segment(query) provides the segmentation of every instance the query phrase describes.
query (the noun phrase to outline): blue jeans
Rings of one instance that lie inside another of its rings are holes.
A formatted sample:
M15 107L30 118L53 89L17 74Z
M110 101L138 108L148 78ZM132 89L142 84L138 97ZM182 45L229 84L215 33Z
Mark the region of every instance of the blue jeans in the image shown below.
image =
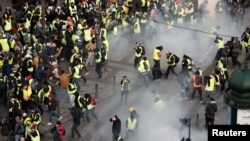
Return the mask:
M217 97L220 97L221 95L221 85L215 85L216 90L217 94Z
M57 112L56 110L50 110L49 113L49 122L52 122L52 117L56 117L59 118L60 117Z
M206 91L205 94L205 104L208 104L210 101L211 96L213 92L214 91Z
M91 114L95 119L96 121L98 119L94 111L96 109L94 108L93 108L89 110L87 109L86 108L85 117L86 121L89 122L89 114Z
M127 100L129 91L122 91L121 93L121 97L120 102L122 103L125 99L125 103L127 103Z
M96 63L95 70L96 74L97 72L98 78L102 78L102 63Z
M74 81L76 85L78 91L79 89L80 91L81 87L79 82L80 80L80 78L74 78Z
M21 135L15 134L15 141L20 141L20 138L23 136Z

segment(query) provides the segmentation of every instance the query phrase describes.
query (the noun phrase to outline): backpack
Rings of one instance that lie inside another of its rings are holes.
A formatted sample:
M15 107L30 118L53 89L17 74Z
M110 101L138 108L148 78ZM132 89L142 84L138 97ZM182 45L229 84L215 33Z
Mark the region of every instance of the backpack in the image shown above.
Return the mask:
M179 57L174 54L175 61L176 65L179 61Z
M17 134L20 135L24 134L25 130L24 123L19 123L18 125Z
M140 46L142 50L142 51L141 55L145 55L145 47L144 46Z
M65 136L66 135L66 131L64 125L62 123L59 128L60 128L61 131L63 136Z
M94 105L96 105L96 100L92 95L91 97L91 103Z
M123 87L123 91L129 91L129 84L128 80L123 80L123 85L122 83Z

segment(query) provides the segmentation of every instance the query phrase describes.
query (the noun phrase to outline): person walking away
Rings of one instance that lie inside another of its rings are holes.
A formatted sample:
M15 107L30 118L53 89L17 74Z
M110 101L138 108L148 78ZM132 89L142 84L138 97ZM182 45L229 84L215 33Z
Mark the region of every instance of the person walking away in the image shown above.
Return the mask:
M154 66L152 70L153 81L155 88L156 91L160 92L161 90L160 91L161 87L161 81L162 75L163 75L161 70L160 67Z
M110 122L113 122L112 129L112 135L113 133L112 137L112 141L118 141L119 136L120 138L121 126L121 121L117 115L114 115L114 116L110 118Z
M76 133L78 137L77 139L80 139L81 137L81 135L78 129L77 129L81 122L82 111L81 108L73 107L72 106L71 113L71 114L73 118L73 126L72 124L71 130L72 134L71 135L71 139L74 140L75 138L75 133Z
M162 55L161 51L162 53L163 47L164 46L157 46L154 50L153 54L153 58L154 64L153 68L160 68L160 60Z
M221 80L221 94L224 94L226 82L228 81L229 77L227 68L224 66L223 67L218 70L220 70L220 74L221 74L223 78Z
M76 105L74 104L75 98L75 94L77 91L77 87L75 83L73 78L70 78L69 81L68 86L68 90L67 91L69 95L69 108L71 108Z
M121 94L120 105L122 105L123 101L127 106L127 100L130 89L130 80L126 77L128 76L123 76L123 77L120 83L121 85Z
M143 55L143 47L139 44L141 43L136 42L134 49L135 51L134 66L134 68L137 68L141 59Z
M148 60L147 57L144 56L139 63L138 68L138 77L139 81L143 84L143 82L146 86L147 88L148 86L148 79L147 75L149 71L150 73L150 65Z
M216 99L217 97L217 99L221 97L221 82L223 78L221 75L221 74L218 68L215 68L214 76L215 80L214 78L215 82L215 87L217 95Z
M126 121L125 125L126 129L126 135L125 140L128 141L129 139L132 140L136 140L136 133L139 125L139 121L135 118L133 114L130 114L130 116ZM130 135L132 134L132 139Z
M199 71L196 71L194 75L192 76L192 80L193 90L191 98L191 103L193 103L194 95L195 97L196 92L198 92L201 105L203 103L202 96L202 81L203 81Z
M97 47L95 50L95 63L96 61L95 68L95 72L97 73L98 77L97 79L102 79L102 66L103 66L101 53L99 49Z
M213 75L208 75L210 76L204 76L204 80L205 92L205 101L206 103L204 104L208 104L210 100L212 93L213 95L215 85L215 81Z
M86 103L86 104L83 105L85 110L84 109L85 113L85 118L87 123L91 122L90 121L89 116L90 113L95 119L96 122L98 119L97 114L96 116L94 109L95 111L95 104L97 103L94 103L95 99L95 98L88 93L85 93L84 95L84 99Z
M167 52L166 55L168 67L165 74L165 78L168 79L168 77L170 70L176 77L177 75L177 74L174 69L175 69L175 68L177 65L179 59L178 59L176 55L172 54L171 52Z
M48 108L49 112L49 121L47 125L49 126L52 125L52 118L53 116L58 118L58 120L59 122L62 118L62 116L59 116L58 112L57 114L57 106L58 102L55 98L49 97L49 100L48 105L45 106Z
M205 129L207 129L208 125L214 125L215 114L217 111L217 105L214 99L215 98L210 98L210 101L205 108Z

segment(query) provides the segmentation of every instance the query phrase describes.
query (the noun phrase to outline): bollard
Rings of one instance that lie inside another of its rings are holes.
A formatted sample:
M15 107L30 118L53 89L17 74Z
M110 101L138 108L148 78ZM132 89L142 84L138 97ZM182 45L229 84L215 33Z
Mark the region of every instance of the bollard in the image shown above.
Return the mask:
M117 77L113 76L113 91L116 91L116 78Z
M97 100L98 96L98 84L95 84L95 97Z
M199 125L199 114L196 114L196 126L198 129Z

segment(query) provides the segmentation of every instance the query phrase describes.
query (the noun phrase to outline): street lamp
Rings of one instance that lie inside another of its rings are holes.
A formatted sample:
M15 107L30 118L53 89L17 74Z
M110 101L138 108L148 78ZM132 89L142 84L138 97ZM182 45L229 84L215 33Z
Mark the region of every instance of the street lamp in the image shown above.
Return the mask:
M183 125L187 126L188 128L188 138L183 137L181 140L182 141L191 141L191 118L180 118L179 120L182 124Z

